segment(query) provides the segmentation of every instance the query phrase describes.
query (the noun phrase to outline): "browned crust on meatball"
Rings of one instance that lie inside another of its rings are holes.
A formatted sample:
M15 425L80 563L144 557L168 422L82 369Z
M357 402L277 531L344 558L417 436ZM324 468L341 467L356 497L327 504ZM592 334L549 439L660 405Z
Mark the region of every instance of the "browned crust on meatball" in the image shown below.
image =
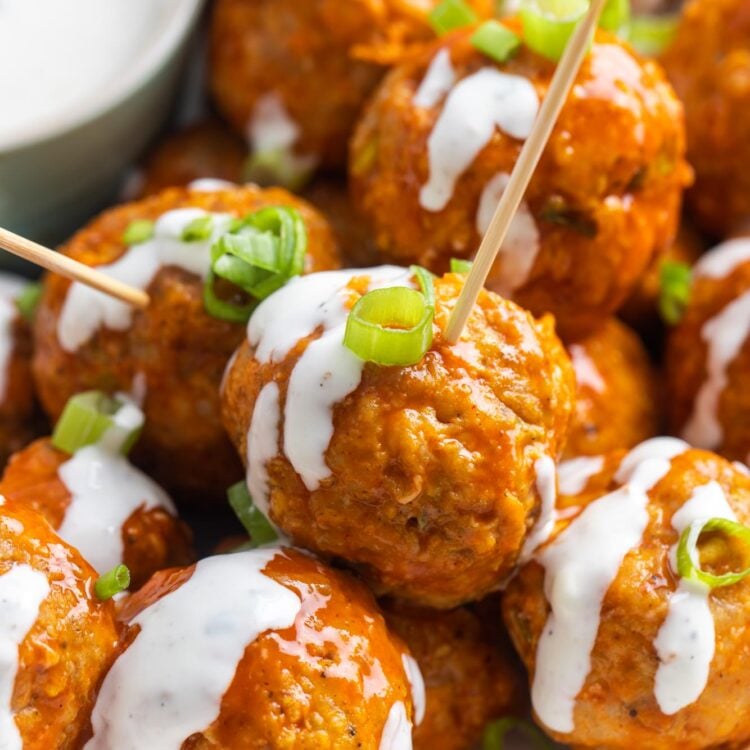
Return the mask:
M241 467L221 425L218 391L226 363L242 339L245 327L213 318L204 310L202 279L177 267L161 268L148 290L152 302L145 311L134 310L132 324L127 331L113 331L103 327L75 352L66 352L59 343L56 326L71 282L53 274L46 277L44 294L36 315L33 372L41 403L52 420L57 419L71 395L96 388L106 392L131 391L135 376L145 374L147 390L143 407L147 422L133 455L134 461L181 498L209 502L223 499L225 489L241 475ZM307 272L338 267L337 249L326 221L305 202L278 188L263 190L252 185L216 192L203 192L174 188L139 202L120 206L103 213L61 248L61 252L90 266L112 263L127 250L121 237L131 220L154 219L175 208L194 207L241 216L265 206L282 205L298 208L308 229Z

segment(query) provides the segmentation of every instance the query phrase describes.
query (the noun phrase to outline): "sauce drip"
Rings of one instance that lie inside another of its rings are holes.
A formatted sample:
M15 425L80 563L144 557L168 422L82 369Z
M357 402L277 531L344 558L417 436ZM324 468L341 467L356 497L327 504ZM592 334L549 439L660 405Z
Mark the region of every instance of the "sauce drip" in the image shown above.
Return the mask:
M413 104L419 108L430 109L439 103L450 91L456 80L456 75L452 63L449 49L441 49L434 57L423 80L413 98Z
M593 457L579 457L562 462L557 469L558 475L559 491L561 495L572 496L580 494L586 487L590 479L602 471L605 461L603 455Z
M198 563L190 579L143 611L131 623L141 628L134 641L113 665L103 683L92 717L94 736L86 745L86 750L141 750L148 748L179 750L188 737L209 727L219 714L223 695L229 687L246 648L268 629L284 629L293 625L302 605L298 596L263 573L263 569L280 552L278 548L265 548L204 559Z
M534 467L536 475L536 490L541 499L541 507L540 514L525 542L521 554L521 561L528 561L539 546L545 543L553 532L557 517L555 507L557 496L557 477L555 461L550 456L544 456L535 462Z
M268 518L269 514L269 496L267 463L278 454L278 447L280 424L279 387L274 381L265 385L257 398L248 435L247 446L247 484L248 490L257 508Z
M426 710L426 692L424 680L417 662L413 657L407 654L402 654L402 661L404 669L411 688L413 707L414 705L414 716L416 725L420 725L424 718Z
M379 750L412 750L412 726L407 716L406 708L403 702L397 701L391 707L381 738L379 746Z
M694 277L699 277L718 279L724 278L734 271L737 267L750 260L750 239L740 238L725 242L717 246L699 259L693 268Z

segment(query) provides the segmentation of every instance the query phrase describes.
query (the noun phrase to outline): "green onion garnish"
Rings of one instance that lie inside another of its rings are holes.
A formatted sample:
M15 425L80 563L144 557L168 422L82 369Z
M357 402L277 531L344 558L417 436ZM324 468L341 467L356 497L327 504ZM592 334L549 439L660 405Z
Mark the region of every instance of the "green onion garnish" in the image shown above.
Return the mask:
M100 600L105 601L126 590L130 585L131 579L130 572L127 566L120 564L97 579L94 589L96 595Z
M27 285L16 298L16 305L23 318L29 322L33 320L37 308L43 292L43 285L39 282L34 282Z
M187 242L193 242L206 240L210 237L213 230L213 218L210 214L196 218L192 221L183 229L181 237L182 241Z
M620 33L627 32L631 15L630 0L608 0L602 12L599 23L599 27L614 33Z
M432 344L434 309L420 292L406 287L394 287L374 290L360 298L348 316L343 344L362 360L384 366L407 366L419 362Z
M702 584L712 589L732 585L741 581L750 575L750 567L738 572L732 572L720 575L714 575L703 570L700 565L698 546L699 539L705 533L717 533L738 539L748 548L750 548L750 528L731 520L720 518L713 518L694 522L682 532L678 545L677 554L677 562L679 575L686 580Z
M659 309L663 320L669 325L675 325L679 323L683 316L690 299L692 273L690 268L687 264L671 261L666 261L661 266L660 275Z
M463 274L467 274L472 270L473 262L468 260L462 259L452 258L450 262L450 271L453 273Z
M129 246L142 243L151 239L154 234L154 222L149 220L133 220L128 226L122 236L122 241Z
M628 33L628 39L635 49L643 55L657 57L670 45L676 34L679 22L679 15L669 15L649 16L644 15L633 17L630 23Z
M441 36L453 30L475 24L479 19L472 7L462 0L442 0L430 13L428 17L431 26L436 33Z
M535 52L555 62L560 59L578 23L584 16L588 8L588 0L524 0L520 10L525 42Z
M267 518L255 505L248 491L245 481L241 481L228 489L227 496L230 505L251 538L250 542L242 546L246 549L251 549L274 541L279 538L277 533Z
M253 153L245 161L242 172L243 182L251 182L262 187L279 186L283 187L294 192L301 190L308 183L314 172L314 161L308 158L297 156L287 148L281 147L275 149Z
M425 299L426 304L434 310L435 306L435 301L434 282L435 276L429 270L417 265L412 265L410 268L411 273L415 275L419 284L422 293Z
M138 439L142 426L142 421L133 422L129 420L118 421L117 416L125 406L122 402L99 391L90 391L73 396L67 403L61 416L56 425L51 439L54 447L62 451L72 454L83 447L100 442L107 432L107 443L124 454L128 453Z
M268 207L248 215L231 227L229 232L218 238L211 248L211 266L204 288L204 304L208 312L215 317L233 322L245 322L259 301L266 298L304 270L304 260L307 247L307 234L304 222L296 209L285 207ZM226 301L217 294L216 285L217 279L222 279L238 288L250 299L243 304Z
M485 728L482 740L482 750L504 750L507 735L512 731L517 730L525 735L538 750L546 750L556 747L543 733L537 726L526 720L513 717L506 717L490 722Z
M517 52L521 45L521 38L497 20L489 20L482 24L474 33L471 38L471 43L476 49L495 61L499 63L504 63Z

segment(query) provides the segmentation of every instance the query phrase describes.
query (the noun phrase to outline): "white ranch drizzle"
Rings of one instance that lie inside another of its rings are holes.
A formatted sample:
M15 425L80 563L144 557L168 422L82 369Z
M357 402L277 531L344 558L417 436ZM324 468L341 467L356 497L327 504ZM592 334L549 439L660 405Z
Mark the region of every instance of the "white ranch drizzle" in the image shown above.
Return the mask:
M602 455L593 457L579 457L562 462L558 467L558 481L560 495L575 496L583 491L591 478L602 471L605 459Z
M490 140L498 127L513 138L524 139L528 137L539 109L539 99L533 84L524 77L502 73L494 68L486 67L461 80L448 95L442 111L428 140L429 180L420 191L420 204L424 209L434 212L443 210L452 198L456 182Z
M671 458L688 449L687 444L672 438L657 438L636 446L621 463L615 479L624 486L589 504L554 541L538 553L536 559L545 569L545 594L551 606L551 612L541 634L537 652L537 664L532 689L532 704L541 721L555 731L566 733L573 731L575 702L590 670L590 658L599 628L601 604L625 557L640 541L648 522L648 491L669 472Z
M415 725L420 725L424 718L426 710L426 692L424 680L417 662L413 657L407 654L403 654L402 659L403 667L410 685L414 710Z
M508 295L522 286L527 280L533 267L540 248L540 234L533 216L526 202L522 201L510 225L508 232L499 252L499 256L502 262L500 275L492 280L500 284L502 293ZM501 172L494 176L486 185L480 198L476 219L476 228L479 235L483 236L488 229L498 204L509 183L510 177L508 173Z
M267 462L277 455L280 423L279 387L274 381L265 385L257 398L247 439L247 488L256 506L268 519L269 513L269 500Z
M701 277L718 279L726 277L740 265L750 260L750 238L739 238L727 241L717 246L700 258L694 266L693 271L695 277Z
M708 376L696 395L692 413L682 432L682 437L697 447L711 449L718 447L723 440L723 430L718 414L721 395L728 383L728 368L740 352L750 333L750 290L728 304L719 314L704 324L700 335L708 346L707 367Z
M18 653L20 645L37 620L41 604L50 592L49 582L44 574L25 564L15 566L0 577L0 747L4 750L22 750L23 742L15 721L11 705L18 669Z
M522 549L520 560L524 562L530 559L535 551L548 540L555 526L557 518L555 503L557 498L557 475L555 461L549 456L543 456L535 462L534 467L536 475L536 490L541 500L541 508L539 516L534 526L531 530Z
M196 208L184 208L166 212L155 222L153 239L130 247L115 263L96 267L99 271L139 289L145 290L153 280L161 268L167 266L178 267L203 278L207 275L210 265L210 248L214 240L227 229L232 217L225 214L210 214L214 219L212 236L207 240L187 243L180 240L183 231L193 220L208 215L206 211ZM69 352L74 352L91 338L102 325L115 330L127 330L132 323L133 308L129 305L78 282L74 282L69 289L58 321L57 334L62 348Z
M677 589L670 595L668 613L654 643L660 661L655 680L655 696L661 710L665 715L672 715L697 700L705 688L715 650L715 626L709 603L710 588L704 584L681 579ZM672 518L672 526L679 535L694 522L714 518L737 520L720 485L712 481L695 489L691 497ZM669 551L672 570L677 574L676 545Z
M14 324L19 315L15 300L25 287L27 282L7 274L0 274L0 402L5 398L8 384L9 368L15 345L14 336Z
M296 278L260 304L248 323L248 341L255 349L255 357L260 363L281 361L297 343L321 327L322 335L309 344L293 369L288 386L283 415L283 448L286 456L309 490L314 491L331 472L325 461L325 453L333 433L333 407L358 387L364 365L343 343L347 315L345 287L352 278L363 276L370 277L369 290L381 287L412 285L410 271L396 266L382 266L377 268L326 272ZM272 455L270 444L263 455ZM263 440L274 439L273 435L264 435Z
M226 180L207 177L194 180L187 185L189 189L200 192L219 192L224 190L236 188L236 184Z
M599 393L606 392L606 384L599 371L596 364L587 352L584 346L577 344L568 346L568 350L574 370L578 387L587 387Z
M391 706L386 723L381 736L381 740L379 746L379 750L412 750L412 727L411 723L408 719L404 702L398 701Z
M449 49L443 48L434 57L418 89L413 98L413 104L417 107L429 109L433 107L446 96L456 82L456 74L452 63Z
M142 750L146 748L178 750L189 736L209 727L219 714L222 698L230 685L246 648L268 629L283 629L292 626L302 606L298 596L263 573L263 569L280 552L278 548L265 548L204 559L197 564L190 579L139 614L132 622L141 629L134 641L113 665L103 683L92 717L94 736L86 745L86 750Z

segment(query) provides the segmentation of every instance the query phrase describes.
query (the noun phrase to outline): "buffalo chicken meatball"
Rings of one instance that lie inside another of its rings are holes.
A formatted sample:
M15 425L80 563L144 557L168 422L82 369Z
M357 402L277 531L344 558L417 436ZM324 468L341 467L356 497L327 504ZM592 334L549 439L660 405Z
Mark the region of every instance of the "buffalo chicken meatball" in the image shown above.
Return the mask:
M404 640L417 661L425 683L425 716L414 730L414 750L468 750L475 747L488 723L494 720L522 713L527 703L525 679L505 635L498 627L500 616L497 598L491 598L476 608L465 607L443 612L413 607L395 602L384 603L385 618L390 628Z
M702 750L750 738L750 696L744 688L750 678L750 581L713 588L694 577L694 573L720 575L745 566L742 546L720 533L700 533L708 520L750 522L750 477L745 466L735 466L715 454L694 449L676 438L657 438L643 443L628 454L618 452L605 457L577 459L561 467L560 484L563 495L547 529L551 534L510 584L503 599L506 626L532 678L532 703L537 720L556 740L580 748L642 748L646 750ZM676 552L679 540L687 544L689 567Z
M684 8L675 39L663 56L663 61L672 82L685 107L688 141L688 157L696 172L696 183L689 195L691 215L705 230L724 238L741 223L750 219L750 178L746 166L750 161L750 7L745 0L691 0Z
M573 402L573 372L549 317L536 322L529 313L489 292L482 291L459 342L450 346L442 336L464 278L454 273L434 281L435 305L432 345L415 365L388 367L362 361L343 342L349 309L372 288L415 285L411 272L391 265L371 269L311 275L294 281L262 303L251 319L247 336L226 374L223 391L223 411L226 427L241 456L248 460L248 490L260 509L299 545L354 563L379 593L392 593L440 609L481 597L499 584L513 569L527 530L538 512L537 466L543 471L564 446Z
M605 32L599 32L492 270L488 285L536 313L553 312L568 339L587 334L623 303L656 253L668 247L676 231L682 192L690 173L684 161L684 131L682 109L658 64L638 60L632 51ZM445 271L452 257L470 258L480 244L556 67L523 45L516 55L500 66L474 48L470 32L457 32L403 63L390 73L366 109L351 145L350 176L355 202L372 224L377 244L386 255L402 263L417 262L435 271ZM503 22L518 32L519 24L511 19Z
M423 689L418 667L397 639L390 635L369 591L345 574L328 569L308 555L290 549L266 548L203 559L194 567L158 573L142 590L125 601L120 614L131 627L126 646L104 681L92 718L94 737L87 750L166 747L187 750L245 750L249 748L287 750L410 748L413 717L423 710Z
M218 107L238 132L247 137L252 149L260 153L285 148L302 171L319 164L329 169L345 165L346 145L361 107L384 73L382 65L401 55L405 46L434 36L427 19L428 10L438 5L438 0L350 0L344 4L337 0L217 0L212 16L210 69L211 87ZM491 15L491 0L472 0L472 4L481 16Z
M35 323L34 374L43 408L55 420L72 394L92 389L131 392L142 402L147 421L133 459L179 497L218 498L242 471L221 425L218 392L225 365L243 336L244 326L209 315L204 304L204 278L209 271L211 245L233 217L240 217L266 207L279 206L297 209L307 230L306 272L338 266L337 250L327 223L312 207L282 190L250 186L213 191L171 189L145 200L110 209L77 234L61 250L68 256L149 291L150 305L140 311L55 275L48 276ZM141 241L129 247L124 238L133 227L142 231L143 223L156 222ZM196 229L200 240L185 234L196 221L213 225L209 238Z
M97 574L74 549L57 537L47 522L33 510L8 500L0 504L0 641L3 655L0 673L0 743L3 747L27 750L78 750L89 731L89 718L100 682L115 655L118 644L118 631L112 602L101 602L92 595Z
M656 376L644 347L637 335L616 319L611 318L595 334L567 347L576 375L577 387L575 412L565 453L570 457L582 455L595 455L622 448L630 448L659 432L659 403Z
M728 458L743 461L750 461L750 392L747 387L750 376L750 239L735 239L722 244L703 257L694 268L690 300L681 322L673 329L669 338L666 359L669 417L672 430L696 446L717 451Z

